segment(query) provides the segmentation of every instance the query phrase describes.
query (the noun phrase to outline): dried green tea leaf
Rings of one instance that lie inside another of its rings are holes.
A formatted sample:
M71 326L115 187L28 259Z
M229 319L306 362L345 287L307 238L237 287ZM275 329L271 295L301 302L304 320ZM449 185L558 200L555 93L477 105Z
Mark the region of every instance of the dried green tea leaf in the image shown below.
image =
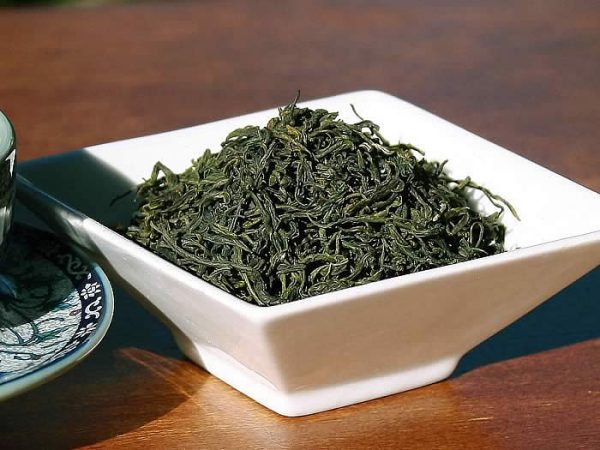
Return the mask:
M282 109L265 127L249 126L231 131L217 154L207 151L182 173L176 174L159 162L147 180L138 187L139 208L126 232L127 236L160 256L212 284L248 302L266 307L388 278L469 260L502 252L505 230L500 218L505 206L514 211L503 199L469 180L453 180L444 171L444 163L427 161L420 150L408 144L390 144L381 136L378 126L366 119L352 125L340 120L337 114L320 109L299 108L294 103ZM469 202L468 189L479 189L499 209L487 217L477 212Z

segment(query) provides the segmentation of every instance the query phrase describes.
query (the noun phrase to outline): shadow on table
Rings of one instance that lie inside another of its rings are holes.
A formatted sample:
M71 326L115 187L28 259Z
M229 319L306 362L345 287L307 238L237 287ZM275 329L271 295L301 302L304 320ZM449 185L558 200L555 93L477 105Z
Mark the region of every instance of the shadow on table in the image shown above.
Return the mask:
M451 377L456 377L478 367L500 361L556 348L595 338L600 337L600 267L598 267L508 327L488 339L465 355Z

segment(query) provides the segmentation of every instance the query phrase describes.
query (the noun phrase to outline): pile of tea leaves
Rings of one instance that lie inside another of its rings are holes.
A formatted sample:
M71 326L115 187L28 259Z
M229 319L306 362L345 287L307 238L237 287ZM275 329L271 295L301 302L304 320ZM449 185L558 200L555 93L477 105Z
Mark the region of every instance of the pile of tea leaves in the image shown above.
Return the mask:
M280 304L353 286L491 255L502 252L505 230L500 218L505 206L511 208L502 198L469 180L453 180L444 171L444 163L426 161L419 150L408 144L390 144L381 136L378 126L366 119L352 125L340 120L336 113L299 107L294 103L279 110L279 115L269 121L266 127L250 126L234 130L227 136L219 153L207 151L182 173L176 174L158 161L149 178L137 188L138 208L126 232L127 236L158 255L210 283L248 302L264 306ZM472 206L467 193L472 189L481 190L499 210L491 215L481 215Z

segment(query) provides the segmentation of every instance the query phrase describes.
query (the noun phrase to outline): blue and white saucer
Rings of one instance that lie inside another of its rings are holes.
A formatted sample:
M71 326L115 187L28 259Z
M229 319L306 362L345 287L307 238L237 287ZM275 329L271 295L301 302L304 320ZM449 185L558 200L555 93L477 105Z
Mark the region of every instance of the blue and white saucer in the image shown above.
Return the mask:
M109 281L97 264L89 260L80 253L57 240L55 236L24 225L14 224L0 271L11 283L15 294L13 298L6 297L0 298L0 401L42 384L59 375L78 363L98 345L106 333L112 318L114 299Z

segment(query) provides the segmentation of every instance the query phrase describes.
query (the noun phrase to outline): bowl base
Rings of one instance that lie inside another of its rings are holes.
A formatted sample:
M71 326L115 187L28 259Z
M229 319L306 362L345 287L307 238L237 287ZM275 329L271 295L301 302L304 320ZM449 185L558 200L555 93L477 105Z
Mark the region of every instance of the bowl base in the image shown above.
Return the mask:
M220 350L206 345L196 344L180 333L174 332L175 341L181 350L187 357L210 373L267 408L283 416L294 417L308 415L370 400L432 384L449 377L456 367L461 357L460 355L440 359L423 366L381 376L355 380L342 384L326 385L291 391L283 391L259 374L251 370Z

